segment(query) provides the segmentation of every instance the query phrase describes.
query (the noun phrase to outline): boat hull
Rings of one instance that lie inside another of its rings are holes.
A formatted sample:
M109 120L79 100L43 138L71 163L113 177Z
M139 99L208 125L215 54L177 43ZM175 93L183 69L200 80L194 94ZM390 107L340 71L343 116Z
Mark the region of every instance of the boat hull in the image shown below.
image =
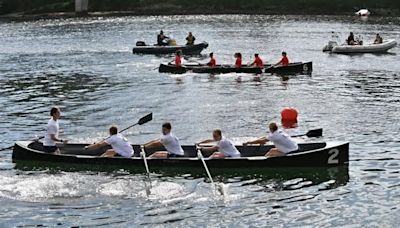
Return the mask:
M205 158L207 164L210 169L217 170L224 170L228 169L237 170L241 169L259 171L268 168L297 167L331 167L343 165L347 165L349 160L349 143L333 142L327 143L309 143L299 144L300 152L290 154L284 157L279 157L267 158L263 155L273 146L236 146L243 156L239 158L212 159ZM114 170L124 169L142 173L144 170L143 160L139 157L125 158L121 157L105 158L99 156L107 147L100 150L88 151L83 149L86 144L70 144L62 146L60 155L46 153L42 151L42 144L38 142L26 141L19 141L15 143L12 158L13 162L23 164L27 162L34 164L53 164L53 166L74 167L80 166L84 170L97 170L103 168ZM196 148L193 146L182 146L187 157L181 158L155 159L147 159L148 165L154 170L160 170L179 169L186 172L193 170L203 170L203 165L196 155ZM147 156L155 152L165 148L156 148L153 150L146 151ZM136 153L140 151L139 145L133 145ZM203 153L205 157L211 154Z
M303 62L299 62L297 63L292 63L286 66L280 66L270 67L265 69L265 73L271 73L284 75L293 74L311 74L313 69L312 66L312 62L308 62L302 63Z
M386 52L397 45L397 42L394 40L389 40L379 44L358 45L342 45L334 46L332 49L332 53L348 54L353 53L382 53Z
M173 54L177 52L179 50L181 50L184 55L199 55L202 51L208 47L208 43L204 42L201 43L192 45L178 46L137 46L132 49L132 53L135 54L151 54L158 55Z
M216 74L238 73L259 74L263 73L263 69L259 68L249 67L245 67L237 68L227 65L220 65L213 67L204 66L200 65L189 65L185 66L177 67L173 65L160 64L159 69L159 73L164 73L181 74L189 72L197 73Z
M239 68L236 68L230 65L219 65L212 67L201 65L187 65L179 67L172 65L160 64L159 69L159 73L164 73L183 74L189 72L198 73L217 74L236 73L259 74L263 73L263 72L267 73L284 74L311 74L312 70L312 62L308 62L304 63L298 62L300 63L292 63L286 66L279 66L265 65L264 69L260 68L244 66Z

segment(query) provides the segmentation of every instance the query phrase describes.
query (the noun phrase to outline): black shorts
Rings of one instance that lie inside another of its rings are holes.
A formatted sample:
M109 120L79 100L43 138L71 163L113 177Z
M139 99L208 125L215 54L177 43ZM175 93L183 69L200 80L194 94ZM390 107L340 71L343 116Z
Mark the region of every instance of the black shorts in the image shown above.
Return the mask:
M58 149L58 147L56 146L43 146L44 150L44 152L49 153L53 153L57 151Z
M184 155L170 154L168 154L168 158L179 158L184 157Z

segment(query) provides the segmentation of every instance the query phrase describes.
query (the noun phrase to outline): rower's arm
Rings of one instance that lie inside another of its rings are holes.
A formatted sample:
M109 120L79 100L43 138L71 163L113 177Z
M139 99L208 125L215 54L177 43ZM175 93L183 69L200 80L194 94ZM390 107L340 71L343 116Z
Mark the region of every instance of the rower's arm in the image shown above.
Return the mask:
M212 146L214 147L201 147L201 150L204 152L213 152L218 151L218 147L216 146Z
M105 141L104 139L103 141L93 144L86 146L85 149L92 150L100 148L108 145Z
M161 147L162 145L162 144L158 138L157 140L153 140L143 145L145 147L143 148L148 148L148 149L156 147Z
M65 144L66 143L68 143L68 140L63 140L59 138L57 138L55 134L49 134L49 135L51 139L52 140L56 142L61 142Z
M246 144L244 145L251 144L264 144L269 141L268 140L266 137L261 137L261 138L251 141L249 141L243 144Z
M215 142L215 140L211 139L207 139L203 141L202 141L196 144L199 144L197 145L201 144Z

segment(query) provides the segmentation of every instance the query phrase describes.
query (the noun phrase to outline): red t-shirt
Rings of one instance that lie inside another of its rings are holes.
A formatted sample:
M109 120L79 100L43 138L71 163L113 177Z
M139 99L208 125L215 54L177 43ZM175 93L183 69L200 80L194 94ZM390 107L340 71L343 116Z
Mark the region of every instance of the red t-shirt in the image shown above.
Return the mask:
M181 66L181 57L177 55L175 57L175 65L177 66Z
M242 59L240 58L236 58L235 66L236 68L240 68L242 65Z
M258 68L263 68L264 67L263 62L260 57L256 57L254 62L255 66L260 67Z
M211 67L215 67L216 66L216 62L215 58L211 58L211 60L206 64Z
M283 56L280 62L281 64L285 66L288 65L289 65L289 58L288 60L287 56L284 57Z

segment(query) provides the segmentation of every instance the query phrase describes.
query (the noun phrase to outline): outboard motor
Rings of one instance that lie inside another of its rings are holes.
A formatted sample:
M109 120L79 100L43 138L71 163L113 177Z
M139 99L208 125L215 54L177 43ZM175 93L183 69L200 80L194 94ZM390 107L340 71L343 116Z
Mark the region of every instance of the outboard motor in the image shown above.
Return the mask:
M327 45L324 46L323 51L323 52L332 51L333 47L337 46L338 45L336 41L329 41Z
M136 46L146 46L146 45L144 41L137 41L136 44Z

